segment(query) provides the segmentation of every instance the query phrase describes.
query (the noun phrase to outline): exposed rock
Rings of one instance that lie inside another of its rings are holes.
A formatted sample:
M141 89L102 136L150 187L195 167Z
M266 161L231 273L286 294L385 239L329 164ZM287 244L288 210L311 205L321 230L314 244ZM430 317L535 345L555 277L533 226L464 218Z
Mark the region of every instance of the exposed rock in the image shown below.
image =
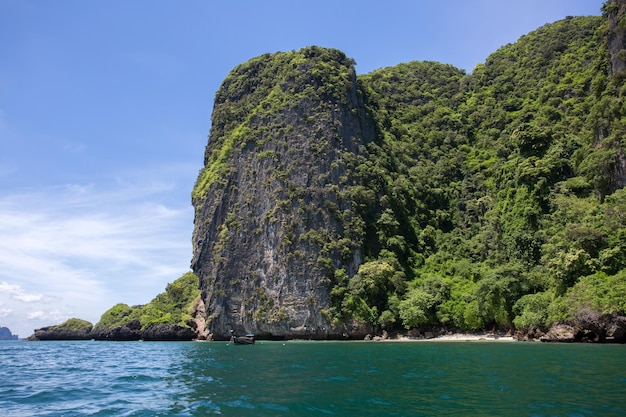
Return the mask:
M141 322L138 320L133 320L120 326L109 328L95 327L91 334L93 339L98 340L123 341L133 341L142 339Z
M104 341L135 341L139 340L152 341L189 341L197 338L197 334L195 328L164 323L156 324L143 329L140 320L133 320L122 325L109 328L98 327L92 328L91 324L80 329L68 329L62 325L45 327L35 330L34 334L24 340L33 341L58 340L90 340L92 339Z
M69 320L59 325L45 327L35 330L33 335L24 340L32 341L59 340L89 340L93 338L91 333L93 326L90 322L78 319L69 319Z
M626 343L626 317L616 314L603 314L592 311L585 311L577 316L576 318L561 322L554 323L545 333L540 329L535 328L525 329L518 329L515 333L514 338L520 341L528 341L539 340L543 342L565 342L610 343Z
M205 167L199 176L193 195L195 210L192 269L199 277L207 311L207 328L215 340L228 340L231 329L238 333L253 332L260 338L362 338L373 330L371 326L351 323L336 328L325 313L330 307L330 293L333 278L332 271L341 267L352 277L362 261L359 230L347 225L356 220L351 202L341 195L350 184L346 174L347 166L361 151L362 146L376 137L374 124L367 114L351 60L339 51L312 47L298 52L267 54L236 68L225 80L216 96L211 133L205 156Z
M626 317L622 316L618 316L613 318L606 326L606 334L605 341L609 342L626 343Z
M559 323L552 326L545 335L541 336L539 340L543 342L576 342L577 329L572 325L563 323Z
M521 329L517 329L512 336L515 340L520 341L532 341L539 340L541 337L545 336L545 332L541 329L534 327L533 328Z
M206 340L206 332L204 322L204 304L198 296L190 319L185 326L172 323L160 323L144 326L140 319L133 319L130 314L143 306L130 307L122 304L116 306L103 315L116 316L118 321L110 321L111 317L106 316L107 320L102 320L94 327L91 323L77 319L71 319L61 325L45 327L34 331L36 332L25 340L79 340L134 341L138 340L153 341L168 341L172 340L183 341L198 339Z
M196 338L196 332L192 329L188 327L185 327L163 323L153 325L142 331L141 336L142 340L149 341L190 341Z
M602 314L592 311L588 311L580 314L573 322L576 326L578 330L577 338L581 341L596 342L609 342L626 343L626 317L615 314Z
M194 331L196 335L194 339L201 340L210 340L210 335L207 329L206 322L206 308L204 302L200 296L197 302L194 307L192 314L192 320L188 324Z
M610 59L610 65L611 75L618 79L622 79L626 78L626 30L624 30L624 22L626 18L626 0L610 0L606 2L604 7L607 12L608 18L607 43ZM605 192L612 193L626 185L626 156L623 150L618 143L612 143L612 147L616 150L611 173L607 178L608 182ZM596 133L596 141L599 145L602 138L609 135L610 131Z
M626 76L626 32L623 28L623 20L626 13L626 0L609 0L606 7L609 9L608 18L608 47L610 55L611 73L615 76L621 77Z

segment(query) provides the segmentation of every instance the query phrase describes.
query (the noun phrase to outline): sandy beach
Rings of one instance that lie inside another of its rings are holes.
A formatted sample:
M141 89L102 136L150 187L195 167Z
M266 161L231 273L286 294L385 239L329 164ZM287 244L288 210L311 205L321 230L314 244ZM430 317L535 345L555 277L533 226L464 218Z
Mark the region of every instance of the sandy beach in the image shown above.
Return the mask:
M443 335L428 339L423 338L421 339L413 339L411 340L432 341L491 341L508 342L517 341L512 337L508 336L488 335L459 334L453 334L451 335Z
M491 342L516 342L517 340L510 336L491 334L479 334L457 333L449 334L427 337L422 336L418 337L402 336L394 338L385 338L375 337L371 339L374 341L395 341L418 342L468 342L473 341L480 342L484 341Z

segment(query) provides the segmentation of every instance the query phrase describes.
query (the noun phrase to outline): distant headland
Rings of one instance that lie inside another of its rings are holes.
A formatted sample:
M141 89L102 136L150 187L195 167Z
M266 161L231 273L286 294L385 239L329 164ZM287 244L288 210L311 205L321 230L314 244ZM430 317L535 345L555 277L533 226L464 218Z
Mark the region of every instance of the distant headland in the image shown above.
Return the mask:
M0 341L13 340L18 340L18 335L14 335L9 328L5 327L0 327Z

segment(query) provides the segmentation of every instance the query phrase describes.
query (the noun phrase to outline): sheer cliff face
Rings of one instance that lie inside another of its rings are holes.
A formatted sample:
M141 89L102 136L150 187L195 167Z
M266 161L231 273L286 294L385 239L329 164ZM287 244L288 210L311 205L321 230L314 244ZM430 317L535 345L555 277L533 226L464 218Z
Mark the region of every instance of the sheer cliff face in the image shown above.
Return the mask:
M338 51L312 47L296 52L269 54L254 59L234 69L226 78L216 96L209 139L205 155L205 165L198 178L192 197L195 213L192 268L199 277L207 311L207 328L215 339L226 339L233 329L236 333L253 332L261 337L283 336L291 337L334 338L349 330L356 335L369 329L331 325L328 312L334 271L342 269L351 277L362 261L361 249L364 236L364 223L356 214L347 195L352 186L350 172L368 142L375 139L374 125L366 111L351 60Z
M615 77L626 78L626 31L623 23L626 16L626 0L611 0L604 5L608 12L608 31L607 35L608 47L610 55L610 62L611 74ZM622 148L617 147L617 153L614 172L612 178L609 191L612 192L626 186L626 154Z
M604 5L608 12L608 47L610 54L610 63L612 75L622 77L626 76L626 32L623 28L623 20L626 13L626 0L611 0Z

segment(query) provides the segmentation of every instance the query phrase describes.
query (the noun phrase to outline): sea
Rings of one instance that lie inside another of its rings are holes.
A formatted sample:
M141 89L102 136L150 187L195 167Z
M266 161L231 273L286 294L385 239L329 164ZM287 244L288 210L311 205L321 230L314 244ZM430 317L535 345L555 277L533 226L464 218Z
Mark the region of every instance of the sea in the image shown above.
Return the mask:
M28 416L416 416L626 416L626 345L558 344L527 342L473 341L467 342L381 342L259 341L254 345L237 345L227 342L36 342L10 341L0 343L0 415L13 417Z

